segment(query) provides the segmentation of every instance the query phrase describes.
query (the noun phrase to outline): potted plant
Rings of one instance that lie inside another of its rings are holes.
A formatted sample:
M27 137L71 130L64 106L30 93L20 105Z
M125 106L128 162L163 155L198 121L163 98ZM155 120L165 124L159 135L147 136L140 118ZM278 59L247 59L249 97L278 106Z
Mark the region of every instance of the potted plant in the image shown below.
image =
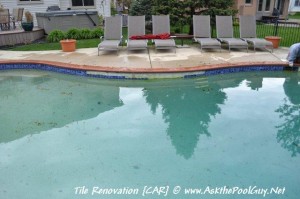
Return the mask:
M278 48L279 46L279 42L280 44L281 37L275 36L267 36L264 38L268 41L272 42L273 44L273 48Z
M60 42L62 49L63 52L72 52L76 50L76 40L74 39L63 39L65 40L60 40Z
M22 22L22 27L24 30L25 31L32 31L33 29L33 15L30 13L32 12L26 11L25 14L26 21L24 22Z
M281 37L279 37L277 36L278 32L278 25L279 27L278 21L278 17L277 17L273 20L275 20L274 23L275 28L274 35L275 36L267 36L264 38L268 41L272 42L273 46L273 48L278 48L279 46L279 42L280 44Z

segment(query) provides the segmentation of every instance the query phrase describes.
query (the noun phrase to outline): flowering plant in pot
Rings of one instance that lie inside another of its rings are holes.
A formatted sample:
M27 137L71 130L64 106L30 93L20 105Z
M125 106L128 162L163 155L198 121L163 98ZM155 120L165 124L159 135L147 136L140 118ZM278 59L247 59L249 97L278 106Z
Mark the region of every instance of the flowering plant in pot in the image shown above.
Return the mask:
M33 15L30 13L32 12L26 11L25 14L26 21L24 22L22 22L22 27L24 30L25 31L32 31L33 29L34 24L33 23Z

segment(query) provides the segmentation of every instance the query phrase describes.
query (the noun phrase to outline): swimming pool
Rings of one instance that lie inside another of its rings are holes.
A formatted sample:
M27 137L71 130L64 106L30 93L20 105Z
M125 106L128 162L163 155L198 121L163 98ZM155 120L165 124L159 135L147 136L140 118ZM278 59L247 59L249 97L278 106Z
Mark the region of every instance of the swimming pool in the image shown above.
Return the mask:
M187 79L132 81L92 79L38 71L8 71L0 73L0 122L0 188L1 198L165 198L263 198L265 189L269 189L265 198L297 199L299 195L300 135L300 95L299 74L294 72L249 72Z

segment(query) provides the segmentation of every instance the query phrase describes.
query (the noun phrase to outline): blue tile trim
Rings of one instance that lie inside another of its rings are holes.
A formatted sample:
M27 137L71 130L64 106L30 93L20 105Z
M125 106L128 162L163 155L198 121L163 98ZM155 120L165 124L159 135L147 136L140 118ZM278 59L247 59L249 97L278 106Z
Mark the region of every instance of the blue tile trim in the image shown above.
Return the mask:
M122 75L100 75L87 74L87 71L83 70L74 69L62 68L51 65L45 64L41 64L31 63L33 64L27 63L20 63L12 64L14 63L10 63L8 64L0 64L0 71L3 70L25 69L45 70L46 71L56 72L65 74L81 76L86 77L98 78L113 79L117 79L122 80L126 79L133 80L146 80L149 78L127 78L126 76Z
M33 64L27 63L20 63L12 64L14 63L10 63L8 64L0 64L0 71L3 70L25 69L45 70L46 71L56 72L65 74L81 76L86 77L98 78L113 79L117 79L122 80L126 79L133 80L146 80L149 78L127 78L126 76L122 75L97 75L87 74L87 71L83 70L74 69L62 68L51 65L45 64L41 64L31 63Z
M33 64L23 63L19 63L17 64L0 64L0 70L5 70L24 69L28 69L43 70L48 71L61 73L66 74L82 76L87 76L86 71L73 69L61 68L50 65L44 64Z
M225 68L218 69L208 70L201 74L185 75L184 78L192 78L204 76L218 75L232 73L242 72L259 71L283 71L285 67L283 66L245 66L241 67Z
M43 70L48 71L61 73L65 74L81 76L85 77L102 78L108 79L129 80L146 80L149 78L133 78L127 77L124 75L106 75L98 74L100 75L87 74L87 71L83 70L63 68L58 67L51 65L46 64L26 63L20 63L12 64L14 63L11 63L7 64L0 64L0 70L27 69ZM224 74L241 72L258 71L277 71L290 70L294 70L294 68L291 69L291 68L283 66L266 66L262 65L260 66L247 66L227 68L209 70L205 71L201 71L198 75L197 73L188 75L184 75L183 78L192 78L204 76L217 75Z

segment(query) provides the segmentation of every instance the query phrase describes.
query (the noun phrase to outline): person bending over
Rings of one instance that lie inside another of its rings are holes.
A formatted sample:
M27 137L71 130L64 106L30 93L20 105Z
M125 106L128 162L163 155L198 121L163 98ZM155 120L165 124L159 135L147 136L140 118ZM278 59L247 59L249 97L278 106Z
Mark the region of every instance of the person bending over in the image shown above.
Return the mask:
M295 63L300 63L300 43L296 43L294 44L290 47L289 52L287 57L288 63L289 61L289 66L291 66L291 68L294 64Z

